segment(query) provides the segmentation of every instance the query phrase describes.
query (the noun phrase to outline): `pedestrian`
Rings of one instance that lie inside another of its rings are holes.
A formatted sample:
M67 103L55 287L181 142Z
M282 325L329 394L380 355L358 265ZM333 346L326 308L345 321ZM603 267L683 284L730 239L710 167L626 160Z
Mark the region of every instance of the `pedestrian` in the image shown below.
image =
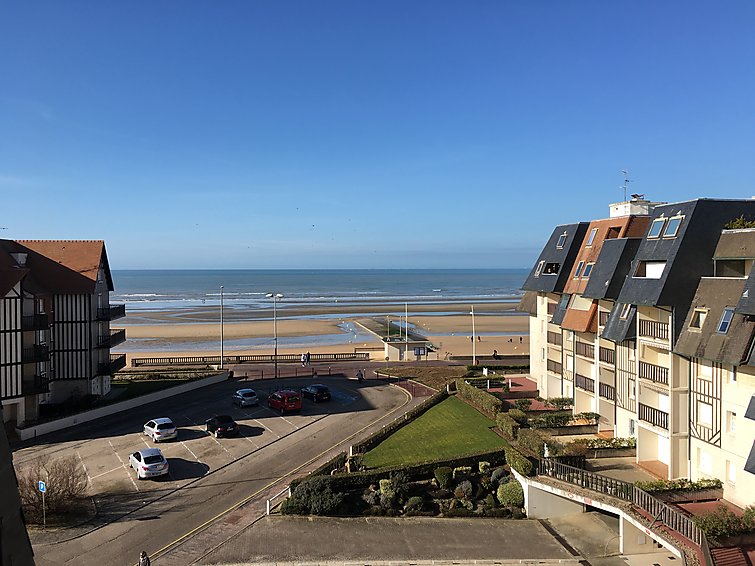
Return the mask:
M498 360L499 358L498 353L496 349L494 349L493 352L493 358L494 360Z
M306 352L305 358L305 362L308 367L310 364L311 356L310 352Z
M521 335L519 338L519 342L521 343L523 342L523 338Z
M150 559L146 552L146 551L143 550L140 555L139 559L138 566L150 566L151 564Z
M357 380L360 382L364 380L364 374L363 370L359 369L356 373Z
M302 367L306 367L307 359L306 354L304 353L302 353L300 358Z

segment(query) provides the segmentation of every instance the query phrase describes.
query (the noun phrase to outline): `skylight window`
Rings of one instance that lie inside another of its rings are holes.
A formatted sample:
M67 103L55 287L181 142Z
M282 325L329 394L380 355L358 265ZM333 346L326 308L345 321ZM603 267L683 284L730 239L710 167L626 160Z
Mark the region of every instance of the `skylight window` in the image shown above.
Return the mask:
M584 265L584 261L580 261L578 264L578 265L575 272L574 278L579 278L582 272Z
M678 216L670 218L667 225L663 235L664 238L671 238L676 237L683 217Z
M591 272L594 265L594 263L587 263L585 267L582 276L583 278L587 278L589 277Z
M693 313L692 318L689 325L691 329L701 329L704 323L707 313L707 309L695 309Z
M545 263L544 261L540 261L537 266L534 275L535 277L539 277L540 274L543 268Z
M624 304L621 311L620 316L621 319L626 319L629 317L631 310L632 305L630 304Z
M723 312L722 316L717 329L717 333L725 334L728 332L734 312L734 308L725 308Z
M593 228L590 233L588 237L588 239L586 245L588 247L592 245L598 230L597 228Z
M652 222L647 238L650 239L654 239L659 238L664 225L666 220L665 218L658 218Z
M563 249L567 238L567 232L564 232L564 233L560 235L556 245L557 249Z

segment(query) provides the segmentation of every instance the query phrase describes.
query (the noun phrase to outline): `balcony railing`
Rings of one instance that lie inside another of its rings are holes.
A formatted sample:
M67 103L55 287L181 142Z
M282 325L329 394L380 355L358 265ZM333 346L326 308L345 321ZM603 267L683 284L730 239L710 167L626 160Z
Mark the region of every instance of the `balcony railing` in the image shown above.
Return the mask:
M38 345L34 345L23 349L22 356L23 363L32 363L48 361L49 359L49 348L45 345Z
M126 329L111 329L108 336L102 337L98 343L97 348L111 348L119 344L123 343L126 339Z
M642 403L638 403L638 418L655 426L668 431L668 422L669 414L653 407L651 407Z
M614 387L608 384L604 383L599 383L599 396L612 401L615 400L615 391Z
M587 377L580 374L575 374L575 387L594 393L595 387L595 381L592 379Z
M562 344L562 335L556 332L548 331L547 334L547 342L552 345L561 346Z
M559 362L554 361L549 359L548 361L547 359L547 370L554 373L561 375L562 373L562 364Z
M24 376L22 380L22 394L27 395L46 393L49 391L49 381L48 376L42 375L34 375L32 376Z
M575 354L592 359L594 359L595 351L594 345L586 343L580 341L576 341L575 346Z
M639 372L639 377L663 384L668 385L668 368L641 361L640 360L638 368Z
M650 320L641 319L639 322L639 328L638 332L639 336L663 340L668 340L669 334L668 335L669 324Z
M97 308L97 320L102 321L111 321L125 316L125 304L121 304L117 305L111 305L105 308Z
M615 350L604 347L599 347L599 361L605 363L610 364L614 364L615 358Z
M44 330L49 328L50 324L50 319L49 314L43 313L45 314L37 314L25 316L22 317L22 330L26 331L31 330Z
M601 311L599 314L599 326L604 326L608 323L607 322L610 315L610 312L606 311Z
M553 316L555 312L557 307L557 303L549 303L547 307L547 313L549 316Z
M112 375L118 371L126 366L126 354L110 354L110 362L99 364L98 375Z

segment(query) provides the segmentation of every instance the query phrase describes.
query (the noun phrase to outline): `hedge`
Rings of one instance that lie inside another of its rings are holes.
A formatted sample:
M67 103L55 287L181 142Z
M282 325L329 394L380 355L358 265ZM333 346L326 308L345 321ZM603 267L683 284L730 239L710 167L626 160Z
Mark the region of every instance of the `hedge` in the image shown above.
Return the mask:
M536 429L523 429L518 432L517 443L531 452L541 457L544 457L544 444L549 444L549 450L554 449L550 436Z
M523 410L517 409L511 409L506 413L520 425L524 425L528 422L528 418L526 414Z
M535 467L532 461L526 457L513 447L506 447L505 452L506 460L510 467L512 468L520 474L524 476L529 476L534 475Z
M530 426L533 428L557 428L566 426L573 418L573 414L566 412L552 412L550 413L546 413L537 417L530 419Z
M711 489L717 489L722 487L722 483L720 479L702 479L697 481L681 478L682 479L668 480L642 481L635 483L635 486L649 493L659 493L673 491L679 491L688 492Z
M611 449L634 448L636 447L636 438L632 437L624 438L613 437L615 438L598 438L587 440L587 449Z
M485 391L479 389L465 382L463 378L456 379L456 387L459 396L493 418L501 412L503 408L503 401L497 397Z
M512 439L516 439L520 429L520 425L507 413L500 413L496 415L496 426L510 438Z
M480 364L476 365L467 365L467 372L482 372L482 368L486 368L490 371L501 372L505 374L508 373L524 373L530 369L529 364L525 365L497 365Z

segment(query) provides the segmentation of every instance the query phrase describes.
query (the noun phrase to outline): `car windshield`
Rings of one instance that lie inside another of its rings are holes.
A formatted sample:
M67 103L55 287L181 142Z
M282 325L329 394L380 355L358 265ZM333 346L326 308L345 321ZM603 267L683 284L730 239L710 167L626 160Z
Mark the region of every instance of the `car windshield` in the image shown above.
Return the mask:
M297 396L289 396L287 400L287 402L292 403L298 402L299 401L299 397Z
M243 392L242 395L244 397L254 397L256 396L255 392L251 391L247 391L249 392Z
M157 425L157 430L163 430L170 429L174 428L174 425L171 423L162 423Z
M325 386L318 386L320 387L315 387L315 390L319 392L327 392L328 390L329 389Z
M230 416L224 415L216 417L216 421L220 424L228 424L233 422L233 420Z
M151 456L145 456L144 459L144 463L147 464L153 464L162 463L163 459L161 455L153 455Z

